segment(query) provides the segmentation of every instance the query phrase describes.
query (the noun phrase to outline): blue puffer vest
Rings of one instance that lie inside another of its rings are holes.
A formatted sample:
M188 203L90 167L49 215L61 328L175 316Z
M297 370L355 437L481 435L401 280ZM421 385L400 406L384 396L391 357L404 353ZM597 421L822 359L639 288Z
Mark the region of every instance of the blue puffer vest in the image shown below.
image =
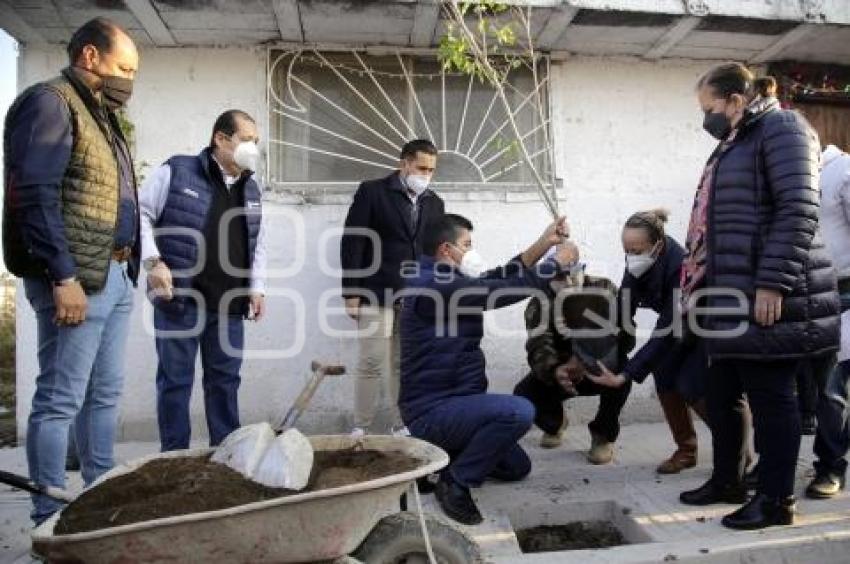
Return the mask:
M203 264L199 264L199 242L204 240L203 235L215 188L213 179L209 176L210 154L206 148L198 156L184 155L173 156L166 162L172 170L168 196L156 227L157 233L155 239L162 258L172 271L174 286L177 290L174 299L167 303L157 298L154 305L173 311L181 311L185 306L188 297L180 294L180 290L193 287L193 278L203 269ZM253 261L262 218L261 189L253 177L248 179L244 187L245 201L245 222L248 231L249 269Z

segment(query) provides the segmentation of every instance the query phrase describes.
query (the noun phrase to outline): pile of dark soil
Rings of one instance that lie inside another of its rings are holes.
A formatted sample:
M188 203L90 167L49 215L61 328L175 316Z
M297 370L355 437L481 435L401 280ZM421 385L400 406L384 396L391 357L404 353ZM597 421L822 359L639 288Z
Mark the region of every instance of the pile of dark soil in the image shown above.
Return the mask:
M628 544L621 533L610 521L579 521L556 526L541 526L515 531L522 553L548 552L610 547Z
M314 464L307 488L297 491L267 487L248 479L225 465L211 462L208 456L188 458L156 459L149 462L130 473L113 478L85 492L64 510L55 530L56 534L84 532L160 518L222 509L254 502L357 483L408 471L417 467L422 463L401 452L350 449L337 451L315 451Z

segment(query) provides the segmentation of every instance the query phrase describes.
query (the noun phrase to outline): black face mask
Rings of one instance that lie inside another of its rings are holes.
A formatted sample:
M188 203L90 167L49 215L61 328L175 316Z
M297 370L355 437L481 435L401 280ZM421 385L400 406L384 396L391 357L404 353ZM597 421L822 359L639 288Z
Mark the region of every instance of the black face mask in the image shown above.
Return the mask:
M723 112L714 112L706 111L703 126L704 130L717 139L722 140L728 136L732 129L731 121Z
M123 107L132 95L133 85L134 80L114 75L97 75L101 78L102 84L102 90L104 105L111 111L115 111Z

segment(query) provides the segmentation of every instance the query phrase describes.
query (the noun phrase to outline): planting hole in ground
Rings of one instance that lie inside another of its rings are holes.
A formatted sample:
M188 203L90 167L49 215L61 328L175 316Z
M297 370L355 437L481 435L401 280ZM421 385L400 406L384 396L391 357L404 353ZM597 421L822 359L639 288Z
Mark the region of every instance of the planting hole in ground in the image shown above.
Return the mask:
M603 548L628 544L622 533L610 521L578 521L560 525L544 525L515 531L522 553L531 553L598 548Z
M509 512L509 518L520 548L524 553L549 552L589 549L596 549L651 542L654 540L634 517L633 509L614 500L593 501L531 505L519 505Z

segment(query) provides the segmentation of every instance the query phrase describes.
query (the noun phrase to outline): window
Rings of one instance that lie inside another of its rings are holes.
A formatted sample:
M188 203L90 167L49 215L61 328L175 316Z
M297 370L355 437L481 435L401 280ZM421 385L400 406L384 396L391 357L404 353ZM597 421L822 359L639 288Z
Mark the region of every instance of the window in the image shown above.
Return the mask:
M402 144L414 138L430 138L441 152L434 182L438 185L467 184L477 185L496 184L533 187L535 179L523 160L505 109L493 86L463 75L443 73L436 58L398 54L377 56L355 51L337 52L271 50L269 60L269 182L276 187L302 188L355 184L363 180L383 176L396 169ZM541 64L540 88L535 88L531 69L515 69L509 74L507 90L513 116L536 168L547 183L551 181L546 64Z

